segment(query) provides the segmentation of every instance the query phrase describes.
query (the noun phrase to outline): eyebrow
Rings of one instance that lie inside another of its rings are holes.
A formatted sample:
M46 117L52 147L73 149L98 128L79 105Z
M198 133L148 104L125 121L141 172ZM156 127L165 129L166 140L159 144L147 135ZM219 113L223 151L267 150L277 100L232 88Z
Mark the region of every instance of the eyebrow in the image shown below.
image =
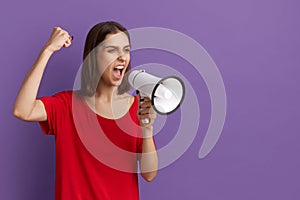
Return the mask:
M104 48L120 48L117 46L110 45L108 46L104 46ZM130 47L130 45L127 45L122 48L125 48Z

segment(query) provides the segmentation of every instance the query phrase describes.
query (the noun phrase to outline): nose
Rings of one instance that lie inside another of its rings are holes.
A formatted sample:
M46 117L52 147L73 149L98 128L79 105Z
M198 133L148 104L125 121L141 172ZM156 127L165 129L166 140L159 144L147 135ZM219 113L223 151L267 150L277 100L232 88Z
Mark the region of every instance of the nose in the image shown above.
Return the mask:
M123 54L119 56L118 59L120 61L126 61L126 56L127 55Z

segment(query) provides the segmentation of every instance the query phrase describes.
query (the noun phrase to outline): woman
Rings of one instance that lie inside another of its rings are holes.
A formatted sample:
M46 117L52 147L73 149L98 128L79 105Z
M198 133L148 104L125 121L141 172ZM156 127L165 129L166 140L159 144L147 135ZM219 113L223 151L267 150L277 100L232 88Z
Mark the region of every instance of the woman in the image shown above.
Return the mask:
M54 135L56 143L56 176L55 199L69 200L90 199L108 199L112 200L116 199L129 200L139 199L137 174L135 170L138 165L142 177L147 181L151 181L157 174L158 160L154 142L152 135L153 125L156 115L151 106L150 100L146 97L141 104L138 97L134 97L126 93L129 88L125 74L130 68L130 39L127 30L121 25L115 22L104 22L96 25L90 30L87 36L84 51L84 60L82 70L80 91L66 91L60 92L50 97L44 97L37 99L37 94L42 77L48 61L52 54L64 47L69 47L72 42L72 38L68 32L58 27L54 28L50 37L22 84L14 105L14 115L21 120L39 122L44 133ZM146 125L141 122L145 118L149 118L150 122ZM137 160L140 164L136 165Z

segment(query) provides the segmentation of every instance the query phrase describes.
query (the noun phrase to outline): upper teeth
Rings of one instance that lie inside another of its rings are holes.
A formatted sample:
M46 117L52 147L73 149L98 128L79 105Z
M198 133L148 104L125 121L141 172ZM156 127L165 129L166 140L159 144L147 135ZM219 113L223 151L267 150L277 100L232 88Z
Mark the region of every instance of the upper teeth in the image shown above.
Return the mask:
M125 67L123 66L117 66L116 69L123 69Z

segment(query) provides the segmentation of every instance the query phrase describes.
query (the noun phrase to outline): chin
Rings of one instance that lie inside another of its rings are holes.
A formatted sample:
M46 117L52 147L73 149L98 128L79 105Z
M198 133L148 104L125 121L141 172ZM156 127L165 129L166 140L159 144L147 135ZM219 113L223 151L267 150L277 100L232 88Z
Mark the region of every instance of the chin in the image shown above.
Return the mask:
M112 81L112 85L116 87L120 86L122 82L122 79L121 79L117 81Z

